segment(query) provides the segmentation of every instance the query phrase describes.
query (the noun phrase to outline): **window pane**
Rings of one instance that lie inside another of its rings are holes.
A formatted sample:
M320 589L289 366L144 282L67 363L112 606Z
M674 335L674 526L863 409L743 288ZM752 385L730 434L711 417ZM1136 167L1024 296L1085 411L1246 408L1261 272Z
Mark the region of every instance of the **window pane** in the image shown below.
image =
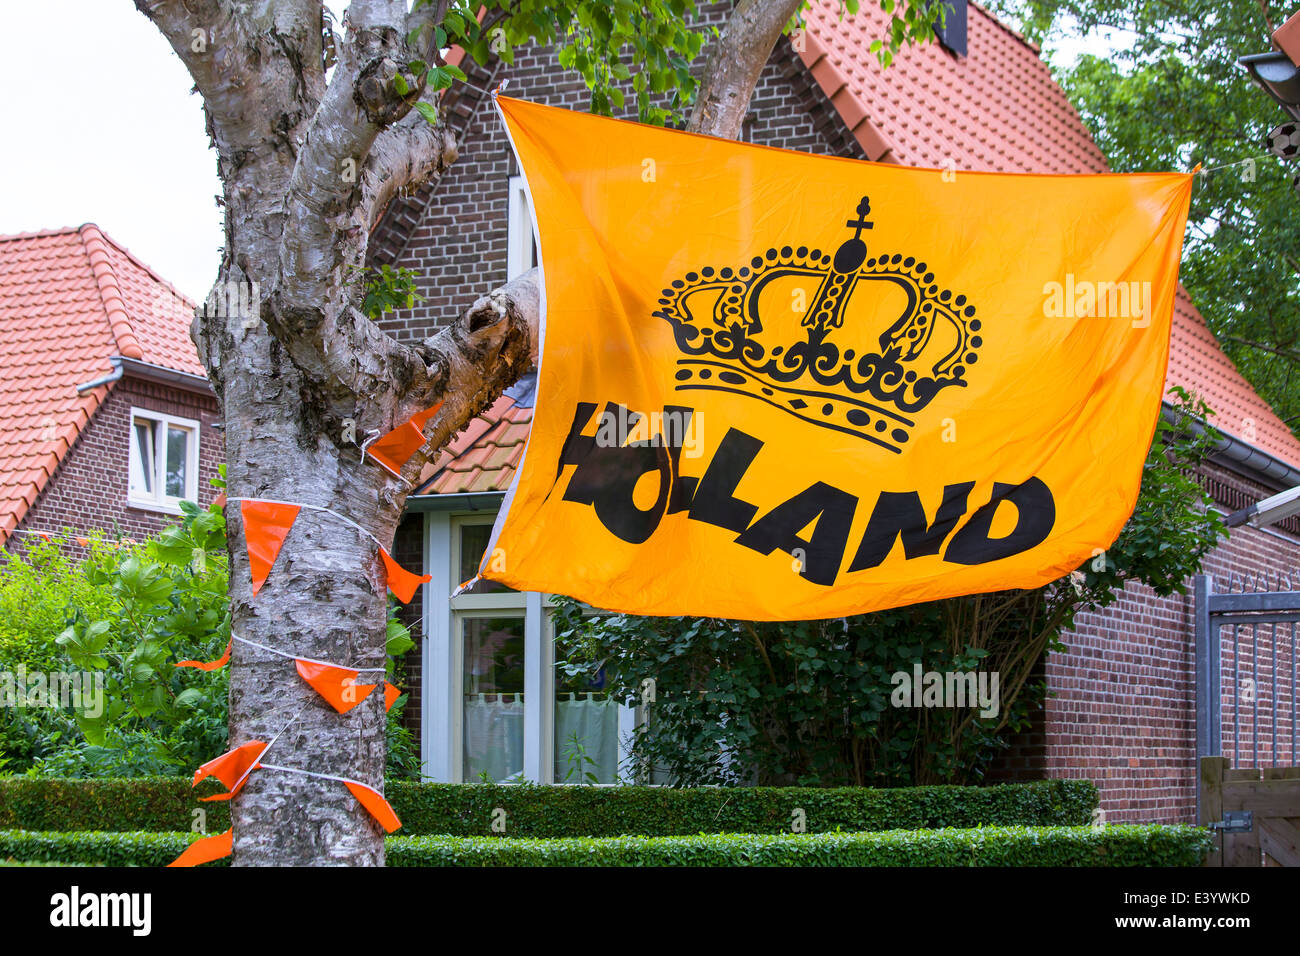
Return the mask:
M555 753L554 782L562 784L611 784L617 782L618 760L618 703L608 695L604 670L600 671L595 680L567 677L558 666L555 670Z
M167 433L165 495L182 499L186 495L189 439L191 434L190 430L169 425Z
M131 495L137 497L153 497L155 468L156 464L154 456L154 422L146 420L134 420L133 438L134 442L130 457L130 481L129 490Z
M472 579L477 573L491 536L492 525L487 524L461 526L460 535L460 562L458 584ZM470 594L505 593L515 590L495 581L481 580L472 588L464 592Z
M506 617L463 618L463 779L467 782L500 782L523 774L524 675L524 618Z

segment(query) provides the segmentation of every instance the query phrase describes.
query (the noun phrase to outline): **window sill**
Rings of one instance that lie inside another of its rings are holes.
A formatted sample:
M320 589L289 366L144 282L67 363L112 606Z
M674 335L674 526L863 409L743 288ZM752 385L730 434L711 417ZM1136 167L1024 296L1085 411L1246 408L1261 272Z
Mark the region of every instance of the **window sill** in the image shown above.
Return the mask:
M155 513L179 516L183 514L178 504L174 505L169 503L137 499L128 499L127 505L128 509L147 511Z

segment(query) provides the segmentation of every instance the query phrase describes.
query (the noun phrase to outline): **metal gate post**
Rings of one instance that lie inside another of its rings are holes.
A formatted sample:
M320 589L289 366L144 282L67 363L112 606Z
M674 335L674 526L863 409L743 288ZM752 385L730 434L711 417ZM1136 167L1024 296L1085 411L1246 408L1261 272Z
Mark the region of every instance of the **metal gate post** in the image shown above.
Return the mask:
M1194 578L1195 603L1197 759L1209 756L1222 756L1221 700L1221 648L1216 627L1212 627L1210 612L1210 597L1213 592L1213 578L1207 574L1198 574Z

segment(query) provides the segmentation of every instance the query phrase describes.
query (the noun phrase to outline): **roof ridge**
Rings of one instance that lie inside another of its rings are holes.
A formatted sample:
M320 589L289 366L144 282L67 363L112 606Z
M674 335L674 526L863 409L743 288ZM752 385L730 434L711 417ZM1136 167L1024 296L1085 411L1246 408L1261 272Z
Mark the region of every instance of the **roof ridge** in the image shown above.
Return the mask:
M95 223L86 223L82 228L89 227L95 229L103 240L129 259L137 266L147 272L154 281L166 287L178 298L191 308L196 308L197 304L190 299L170 282L121 243L101 229Z
M46 229L10 234L0 234L0 242L26 240L78 233L81 227L67 226L69 227L55 227Z
M111 331L121 355L135 359L143 359L144 353L136 337L116 275L107 252L109 241L94 223L85 223L78 229L88 261L92 270Z

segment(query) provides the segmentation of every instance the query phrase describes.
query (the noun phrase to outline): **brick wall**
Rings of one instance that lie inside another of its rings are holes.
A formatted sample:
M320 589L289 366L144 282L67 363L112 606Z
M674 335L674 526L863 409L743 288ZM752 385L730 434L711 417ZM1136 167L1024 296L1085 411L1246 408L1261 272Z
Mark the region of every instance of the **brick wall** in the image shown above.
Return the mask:
M177 520L175 516L128 506L130 411L134 407L200 421L200 443L198 492L201 505L213 501L217 492L209 483L224 455L221 435L211 424L219 420L218 406L213 396L126 377L116 383L19 526L22 530L60 532L69 527L79 533L97 529L141 540ZM24 534L14 534L6 546L20 547Z
M1018 737L990 775L994 779L1089 778L1099 786L1108 822L1194 822L1197 807L1194 594L1158 597L1146 586L1130 585L1110 609L1078 616L1074 630L1062 636L1068 650L1048 657L1046 674L1051 695L1030 730ZM1274 575L1300 569L1300 537L1274 529L1237 528L1203 562L1203 571L1214 576L1216 590L1227 590L1233 575ZM1267 638L1260 643L1257 695L1261 712L1262 764L1273 758L1271 712L1274 699L1278 706L1278 763L1289 765L1293 730L1290 717L1291 631L1281 627L1277 668L1281 679L1274 695L1274 662ZM1274 492L1225 468L1209 465L1200 478L1225 511L1235 510L1245 500L1258 500ZM1225 756L1232 745L1233 655L1230 645L1223 662L1223 703ZM1242 628L1241 676L1254 675L1250 632ZM1250 735L1253 706L1246 706L1242 714L1243 734ZM1255 756L1243 749L1241 765L1255 765Z

